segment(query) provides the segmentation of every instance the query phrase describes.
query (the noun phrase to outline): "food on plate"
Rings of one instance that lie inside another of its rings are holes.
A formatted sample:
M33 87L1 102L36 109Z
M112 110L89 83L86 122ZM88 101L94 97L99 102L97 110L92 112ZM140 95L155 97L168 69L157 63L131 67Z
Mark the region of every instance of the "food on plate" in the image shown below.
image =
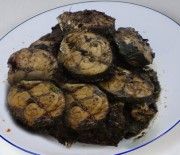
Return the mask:
M62 41L60 46L60 50L58 56L58 60L72 75L82 79L86 78L86 80L96 80L103 79L103 77L108 77L106 76L110 71L110 69L112 65L113 60L113 56L111 48L109 43L107 39L99 35L89 32L82 31L80 32L75 32L71 33L64 37Z
M124 135L125 127L125 118L123 113L124 105L124 104L120 102L117 102L110 105L110 110L108 116L107 115L106 121L102 122L95 128L88 130L82 131L80 132L78 137L78 141L91 144L91 143L95 144L104 145L117 146L120 140L122 140Z
M65 93L66 105L66 112L65 117L68 126L76 130L82 130L92 128L97 125L97 123L105 118L109 110L109 104L106 95L97 87L93 85L85 84L64 84L62 87Z
M60 28L58 24L56 26L52 27L52 32L45 35L38 40L32 43L29 48L36 49L40 49L45 50L50 52L54 55L57 56L59 49L60 44L63 38L63 33Z
M132 103L136 102L140 102L150 100L155 98L153 96L155 91L155 87L148 74L139 72L136 72L136 73L129 70L123 68L117 67L115 70L115 74L109 80L101 82L99 84L101 88L109 93L110 97L116 99L127 102L132 102Z
M62 116L65 106L65 99L62 91L57 87L53 84L49 82L39 81L22 81L11 87L9 92L8 95L8 106L12 114L15 118L15 119L19 120L26 126L34 129L43 128L48 126L55 122L56 120Z
M121 140L137 136L147 128L158 111L157 106L158 99L161 89L156 72L148 65L152 63L154 58L154 54L147 40L142 38L138 32L133 28L119 28L116 32L115 25L115 19L101 12L94 10L85 10L74 12L65 12L58 17L58 24L53 27L51 32L41 37L27 48L23 48L11 55L8 61L9 68L8 79L10 86L7 97L7 104L10 112L14 119L19 121L23 126L36 133L47 134L53 137L63 144L69 147L76 142L80 142L90 144L117 146Z
M62 143L67 146L71 146L73 143L77 141L89 144L108 145L113 146L117 146L120 140L122 140L124 135L125 125L125 118L123 112L124 107L124 103L118 102L113 102L115 103L109 105L109 111L105 118L101 121L91 128L87 128L82 130L72 130L72 128L68 128L63 121L60 121L59 124L54 127L50 129L50 134L54 137L61 143Z
M155 55L152 50L148 42L148 39L143 39L141 35L133 28L129 28L131 27L127 28L119 28L116 32L115 36L115 40L119 49L119 52L120 56L123 56L126 62L131 65L135 67L143 67L147 65L152 64L153 60L153 59Z
M85 11L69 12L65 12L58 17L57 19L58 19L61 30L67 33L78 30L84 30L84 29L100 31L104 33L111 32L115 31L115 19L105 14L105 13L94 10L83 10Z
M11 55L8 61L8 64L10 68L8 74L8 82L11 84L13 84L20 81L25 79L30 80L49 80L53 79L53 75L54 75L58 67L58 64L55 57L50 53L44 50L38 49L34 49L24 48L16 52Z
M124 136L126 139L137 135L142 132L142 131L148 127L149 123L153 118L157 112L157 108L152 104L148 105L150 104L145 102L144 103L132 106L126 107L124 111L125 111L126 122L125 127L126 128Z

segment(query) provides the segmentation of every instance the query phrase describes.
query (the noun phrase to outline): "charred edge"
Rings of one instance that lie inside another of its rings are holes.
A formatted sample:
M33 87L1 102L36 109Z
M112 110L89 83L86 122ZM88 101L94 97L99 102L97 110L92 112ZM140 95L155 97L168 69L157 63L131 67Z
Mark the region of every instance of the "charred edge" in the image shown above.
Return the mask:
M131 111L135 106L136 105L125 104L124 110L123 112L126 119L125 127L126 129L124 134L124 138L127 139L131 138L139 134L148 127L148 126L151 121L155 116L158 111L157 107L155 102L154 102L148 106L150 107L148 108L152 108L154 111L154 115L150 118L145 121L147 122L139 122L134 120L131 115Z
M71 144L76 142L77 141L78 133L74 130L66 126L65 117L65 113L62 117L62 119L57 120L57 122L48 129L48 134L55 138L56 139L61 143L64 145L71 145Z
M112 68L114 67L110 66L105 72L95 75L91 76L82 75L73 73L69 71L63 66L62 65L62 69L65 76L64 77L63 79L62 77L62 81L70 81L80 83L93 83L102 81L107 80L112 76L114 75L113 69ZM61 75L56 74L56 77L60 77Z
M129 68L140 68L145 66L149 64L149 63L145 58L143 54L139 52L137 48L136 49L133 45L129 44L131 45L126 45L126 44L122 42L118 42L117 45L119 48L118 57L122 57L129 66Z

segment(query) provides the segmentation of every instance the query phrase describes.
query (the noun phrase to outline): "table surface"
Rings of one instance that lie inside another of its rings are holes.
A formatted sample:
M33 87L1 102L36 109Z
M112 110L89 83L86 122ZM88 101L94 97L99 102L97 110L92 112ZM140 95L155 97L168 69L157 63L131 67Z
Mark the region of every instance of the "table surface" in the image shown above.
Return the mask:
M37 14L42 12L62 5L84 1L89 1L87 0L28 0L0 0L0 38L13 28L22 22L31 17ZM134 152L130 153L130 155L145 155L143 154L150 155L161 155L159 154L168 155L176 155L180 154L180 148L179 144L173 142L180 140L180 125L177 125L169 135L169 133L164 136L158 140L148 145L149 146L154 149L148 149L149 147L145 147ZM162 13L168 16L180 24L180 0L126 0L121 0L121 1L134 3L149 7ZM1 139L0 140L0 155L26 155L26 153L22 152L15 148L11 146ZM170 150L170 152L168 151L166 150ZM169 149L164 149L167 148ZM162 147L163 144L163 148Z

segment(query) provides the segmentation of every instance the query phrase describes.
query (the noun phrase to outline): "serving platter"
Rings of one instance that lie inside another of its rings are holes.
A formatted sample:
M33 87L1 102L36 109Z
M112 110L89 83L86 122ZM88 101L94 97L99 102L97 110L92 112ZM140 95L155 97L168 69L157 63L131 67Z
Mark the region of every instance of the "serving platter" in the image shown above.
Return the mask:
M55 155L60 154L67 155L71 154L76 155L96 155L103 153L104 155L117 154L124 154L141 148L145 146L160 138L168 132L171 133L171 129L179 123L180 117L180 104L178 104L180 93L179 81L180 77L180 71L177 66L180 66L179 56L180 57L179 49L180 35L180 26L169 18L159 13L148 8L132 4L119 2L104 2L90 2L73 4L52 9L37 15L19 25L3 37L0 40L0 49L1 53L0 62L0 105L1 109L0 114L0 137L12 145L25 152L32 154ZM74 11L83 10L85 9L93 9L104 12L116 19L116 28L121 27L134 27L144 38L148 38L152 48L156 54L153 66L152 66L158 73L159 80L161 84L162 90L158 103L158 109L159 111L156 117L151 123L144 136L139 139L134 138L120 142L118 147L91 145L77 143L70 148L67 148L51 138L47 137L42 137L38 135L30 133L22 129L15 124L9 114L6 105L6 97L8 88L7 77L8 68L7 61L10 55L14 52L24 47L28 47L33 42L43 35L51 31L51 27L57 24L56 17L65 11Z

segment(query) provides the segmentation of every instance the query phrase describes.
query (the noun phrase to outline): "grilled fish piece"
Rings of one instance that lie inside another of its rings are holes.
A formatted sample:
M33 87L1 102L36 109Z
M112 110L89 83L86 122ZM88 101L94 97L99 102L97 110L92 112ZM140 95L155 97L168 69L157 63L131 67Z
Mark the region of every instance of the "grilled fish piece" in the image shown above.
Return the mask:
M36 49L40 49L48 51L54 55L54 56L58 56L57 55L59 51L59 47L64 35L60 28L58 24L56 26L52 27L52 32L45 35L36 41L31 44L29 48Z
M115 70L115 75L109 80L102 82L99 83L100 88L102 89L109 94L110 98L117 100L123 101L131 103L140 103L146 101L153 100L155 99L154 96L156 92L154 84L149 75L145 73L136 73L129 70L124 69L119 67L118 66Z
M63 94L61 90L56 86L53 83L41 81L22 81L11 87L9 92L8 95L8 106L11 112L11 113L14 117L16 119L23 123L23 124L29 128L36 129L44 128L53 124L56 120L62 116L65 106L65 99Z
M108 101L106 95L95 86L94 85L82 84L72 84L68 83L61 86L65 93L66 105L66 117L67 125L73 129L76 130L83 130L95 127L99 121L105 119L109 109L109 106Z
M147 65L152 64L153 60L153 59L155 56L149 44L147 39L143 39L141 35L133 28L119 28L116 32L115 36L115 40L118 46L119 50L120 57L123 56L127 63L134 67L143 67Z
M89 30L102 31L100 32L106 33L110 32L110 33L115 31L115 19L105 14L105 13L94 10L83 10L85 11L69 12L65 12L62 14L57 18L62 31L66 33L72 32L72 31L88 29Z
M99 35L89 32L84 31L82 32L77 32L71 33L66 36L61 43L59 55L58 53L58 60L60 64L63 64L64 68L74 77L80 78L81 81L95 81L102 80L105 78L107 78L110 73L111 68L113 60L113 56L111 48L109 43L107 39Z
M57 71L58 65L56 58L50 53L46 51L39 49L31 49L25 48L18 51L16 52L11 55L8 61L9 69L10 67L8 74L8 82L12 85L21 80L52 80L55 73Z

